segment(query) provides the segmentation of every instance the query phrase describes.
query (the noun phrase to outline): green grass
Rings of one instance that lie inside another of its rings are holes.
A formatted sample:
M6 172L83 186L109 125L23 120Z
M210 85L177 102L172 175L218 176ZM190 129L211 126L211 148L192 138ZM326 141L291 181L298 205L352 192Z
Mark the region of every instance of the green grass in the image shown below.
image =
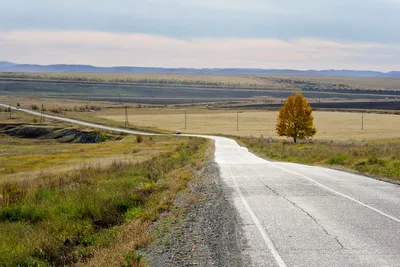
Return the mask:
M265 158L280 161L285 161L306 164L327 166L347 169L378 177L400 180L400 139L377 140L371 141L304 141L299 144L295 144L284 141L277 141L273 143L260 142L258 139L254 140L247 138L236 138L240 144L244 145L257 154Z
M204 158L204 152L206 141L202 139L192 138L182 140L174 151L162 154L142 163L134 164L116 162L110 166L85 169L80 172L68 174L60 174L37 187L30 188L18 183L11 184L8 191L3 190L3 197L9 201L0 206L0 266L28 266L69 265L76 262L86 262L98 251L115 244L122 234L124 227L130 225L134 222L141 227L148 226L150 222L157 220L160 214L171 209L177 192L185 189L188 183L188 179L181 179L181 172L192 176L192 166L196 167ZM135 250L146 245L152 240L145 235L145 231L140 231L143 236L134 247L130 247L128 251L118 250L119 255L124 252L126 265L140 266L141 256L136 254ZM116 264L103 262L102 264Z
M98 143L89 144L77 143L67 143L59 142L60 139L49 139L21 138L3 135L0 134L0 181L8 179L10 175L16 175L19 173L36 171L37 172L45 172L49 171L54 172L65 168L74 169L87 163L92 164L98 162L104 164L109 164L115 159L120 159L141 161L153 156L157 153L170 151L177 144L181 142L179 138L157 137L140 137L141 141L137 143L137 137L133 136L119 135L115 135L118 139L122 138L122 140L112 140L108 137L109 133L100 132ZM59 127L66 127L62 125Z

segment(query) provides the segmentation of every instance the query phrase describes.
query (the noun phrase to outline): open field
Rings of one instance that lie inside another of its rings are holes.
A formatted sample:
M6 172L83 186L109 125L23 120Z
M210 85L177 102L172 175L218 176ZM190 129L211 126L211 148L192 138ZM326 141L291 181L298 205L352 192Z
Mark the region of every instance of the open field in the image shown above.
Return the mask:
M394 95L347 92L323 91L302 91L302 89L277 89L225 88L168 86L118 85L102 85L42 83L38 82L30 83L0 83L0 97L6 99L10 97L15 100L22 98L27 98L39 100L46 103L48 99L57 99L60 103L65 101L74 102L86 102L86 105L90 105L95 102L124 103L159 104L165 105L178 104L185 104L208 103L222 102L227 103L233 102L256 103L280 103L289 96L300 90L311 102L324 102L375 101L397 101L400 95Z
M378 110L382 111L385 110L396 111L400 111L400 99L395 101L353 101L317 102L310 102L311 107L315 110L316 109L346 110ZM234 106L234 108L247 109L279 109L282 104L280 103L266 104L262 104L239 104ZM228 108L232 108L232 105L226 107Z
M166 130L166 132L173 132L177 130L190 133L235 135L242 136L253 136L258 137L262 134L266 137L271 136L276 138L275 127L278 111L243 110L233 107L229 110L219 109L209 109L198 106L182 108L137 108L137 105L128 105L128 111L129 127L134 129L151 130ZM346 140L351 139L361 140L366 139L399 138L400 126L400 115L365 113L343 112L314 111L315 123L318 131L315 138L320 139ZM118 126L124 126L125 112L121 104L106 102L92 102L95 104L99 103L100 110L87 112L73 111L87 106L88 102L80 101L59 101L55 99L50 99L47 105L58 107L62 109L67 109L66 116L77 119L104 124ZM12 99L14 102L19 101L25 109L34 104L39 106L40 100L25 98ZM239 117L239 130L237 130L237 117ZM3 118L7 118L7 114L3 112ZM185 111L186 113L186 130L185 127ZM53 114L50 110L46 112ZM362 130L362 119L364 125ZM65 114L56 114L62 116ZM10 99L3 98L7 101Z
M188 133L211 134L236 135L249 137L251 135L258 137L262 134L265 137L271 136L277 138L275 131L275 125L278 113L275 111L244 111L243 113L231 112L199 110L186 110L186 130L185 127L185 110L169 112L168 110L149 110L147 115L143 109L139 114L132 110L129 117L130 123L139 126L157 128L172 131L179 130ZM353 139L355 140L393 138L400 137L400 115L378 114L367 114L339 112L313 112L317 131L316 139L325 139L344 140ZM119 115L100 115L101 118L123 122L126 117ZM237 130L237 117L239 117L239 130ZM362 115L364 122L364 130L362 130Z
M145 83L201 85L208 86L252 87L281 88L296 88L296 83L303 82L314 83L322 85L346 85L351 88L371 88L400 89L400 79L392 78L371 78L349 77L321 77L299 76L278 76L256 75L226 75L204 74L136 74L132 73L128 74L116 73L0 73L0 78L19 79L45 80L66 81L95 82Z
M290 76L290 79L297 80L301 80L305 81L325 83L330 84L337 84L339 83L346 84L353 87L368 88L378 88L393 89L400 90L400 78L378 78L362 77L364 78L356 77L321 77L299 76Z
M81 143L67 143L46 137L32 138L35 129L67 127L48 120L42 125L31 123L32 117L19 112L13 113L13 120L9 120L0 113L0 122L8 128L13 127L21 127L17 134L26 132L26 136L13 136L0 134L0 266L68 266L73 264L96 266L144 266L144 260L135 250L146 247L155 237L149 230L149 226L172 209L177 194L185 191L190 181L206 160L205 151L208 143L204 140L195 138L132 136L121 135L122 140L109 139L102 143L85 144ZM24 121L34 125L25 126ZM182 205L190 205L184 201Z
M351 78L323 77L256 76L252 75L182 75L144 74L70 73L34 74L18 73L0 73L0 96L40 98L57 98L61 101L71 99L90 102L95 101L105 101L130 103L161 104L165 105L240 101L268 103L278 103L295 92L301 91L311 101L325 102L334 101L374 101L397 100L400 95L400 79L377 79Z
M87 144L73 143L61 143L57 140L35 139L19 138L0 135L0 182L13 181L20 181L28 179L34 179L41 175L58 173L58 172L78 170L86 166L94 166L99 165L104 166L111 165L114 161L131 162L141 162L149 159L160 153L168 152L181 142L181 140L168 138L156 138L151 140L146 136L141 143L137 143L135 136L125 136L122 140L116 141L109 141L102 143Z

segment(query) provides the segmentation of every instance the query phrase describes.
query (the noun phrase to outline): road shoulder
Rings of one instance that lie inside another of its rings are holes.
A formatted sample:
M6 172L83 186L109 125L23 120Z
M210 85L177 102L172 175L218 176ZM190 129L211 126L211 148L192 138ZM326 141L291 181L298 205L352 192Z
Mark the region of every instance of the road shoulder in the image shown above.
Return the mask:
M239 217L231 203L224 195L224 185L219 176L219 169L216 163L212 160L207 163L199 173L199 180L192 184L188 193L177 198L176 203L178 216L166 218L155 225L154 230L157 235L157 239L145 252L145 258L148 258L148 266L233 266L243 266L241 251L241 231L238 226ZM195 202L187 207L188 202Z

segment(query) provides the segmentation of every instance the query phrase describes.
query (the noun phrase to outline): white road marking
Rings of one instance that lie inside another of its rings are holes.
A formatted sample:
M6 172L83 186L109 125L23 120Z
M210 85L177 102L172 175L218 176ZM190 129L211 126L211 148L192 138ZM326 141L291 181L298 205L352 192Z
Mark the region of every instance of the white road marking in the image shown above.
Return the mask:
M400 219L397 218L377 209L371 206L360 201L345 194L341 193L322 184L309 177L294 171L288 169L277 165L272 163L267 162L269 165L282 170L284 171L306 179L327 190L333 193L348 199L361 205L384 216L395 221L400 223Z
M233 174L230 166L227 166L235 188L236 188L240 198L242 201L246 209L250 215L261 235L264 240L264 241L271 253L275 259L279 267L286 267L286 265L273 244L273 243L268 235L260 222L250 207L242 193L239 186L237 185L235 177Z

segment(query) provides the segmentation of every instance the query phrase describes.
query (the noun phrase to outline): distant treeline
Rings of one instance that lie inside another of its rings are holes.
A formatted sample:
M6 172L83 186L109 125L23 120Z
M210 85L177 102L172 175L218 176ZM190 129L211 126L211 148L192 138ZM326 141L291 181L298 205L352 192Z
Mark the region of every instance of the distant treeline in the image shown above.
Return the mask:
M166 74L126 74L104 73L17 73L5 72L0 74L0 81L13 82L47 82L89 84L125 84L138 85L177 86L179 87L186 86L218 88L263 89L279 89L309 91L314 91L344 93L381 94L388 95L400 95L400 90L357 86L341 83L324 82L323 78L319 81L304 80L300 78L277 77L245 75L198 75Z

